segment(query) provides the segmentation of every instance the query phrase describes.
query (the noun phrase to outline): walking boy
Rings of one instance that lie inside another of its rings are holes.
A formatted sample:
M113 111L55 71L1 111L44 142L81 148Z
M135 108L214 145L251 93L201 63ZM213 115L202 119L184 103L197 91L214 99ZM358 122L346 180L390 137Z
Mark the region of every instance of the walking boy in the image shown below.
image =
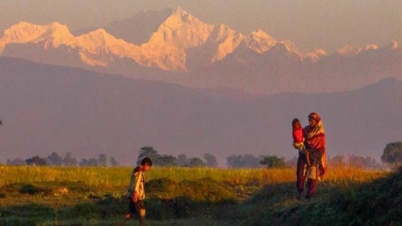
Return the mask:
M129 200L130 198L129 207L129 213L126 215L125 220L126 221L131 218L134 214L138 214L140 225L144 225L145 213L146 213L144 204L145 194L145 188L144 190L145 181L144 172L150 169L152 165L152 162L150 158L146 157L146 158L142 159L141 164L134 169L132 173L128 190Z

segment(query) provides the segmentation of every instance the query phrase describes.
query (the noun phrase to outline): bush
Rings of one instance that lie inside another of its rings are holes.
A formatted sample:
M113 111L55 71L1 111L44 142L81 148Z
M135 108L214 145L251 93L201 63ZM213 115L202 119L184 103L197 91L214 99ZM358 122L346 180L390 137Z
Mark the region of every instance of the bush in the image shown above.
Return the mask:
M48 220L53 220L55 217L55 212L52 208L45 206L37 204L31 204L27 205L21 205L11 206L6 209L1 211L0 225L34 225L38 222L42 222Z
M75 205L71 207L67 207L61 210L59 214L60 217L64 219L83 219L87 220L98 219L100 218L100 208L94 203L86 202L88 203L80 203Z
M20 189L19 192L22 194L29 194L31 195L44 193L48 193L48 191L44 189L40 188L30 184L23 184Z
M149 196L145 203L147 211L147 216L150 218L159 220L173 218L196 217L214 213L221 205L234 204L235 196L231 189L222 183L217 182L208 178L197 180L185 180L180 182L176 182L167 178L150 180L146 185L147 193Z

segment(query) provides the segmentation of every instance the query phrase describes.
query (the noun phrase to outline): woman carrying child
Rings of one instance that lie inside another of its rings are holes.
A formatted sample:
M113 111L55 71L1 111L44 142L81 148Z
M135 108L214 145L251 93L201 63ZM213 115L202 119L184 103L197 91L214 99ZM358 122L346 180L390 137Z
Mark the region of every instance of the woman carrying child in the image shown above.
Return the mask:
M317 113L313 112L308 115L309 125L304 128L304 139L303 148L300 144L297 146L295 144L297 140L294 140L294 146L299 149L299 155L297 163L297 180L296 184L299 193L298 194L297 199L301 199L301 196L304 190L305 179L308 178L307 183L307 187L308 189L306 197L307 199L311 198L315 191L318 179L324 175L326 166L326 159L325 136L325 130L322 121L320 117ZM293 131L295 138L295 130L294 133Z

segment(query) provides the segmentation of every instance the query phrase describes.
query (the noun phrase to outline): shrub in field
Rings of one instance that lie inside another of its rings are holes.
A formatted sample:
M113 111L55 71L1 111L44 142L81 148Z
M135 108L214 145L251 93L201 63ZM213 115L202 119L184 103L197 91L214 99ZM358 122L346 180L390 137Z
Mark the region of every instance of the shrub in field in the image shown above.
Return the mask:
M6 209L2 210L1 211L0 225L36 225L37 222L41 222L54 219L55 215L55 211L51 208L43 205L33 204L26 205L22 205L10 206Z
M29 225L37 225L39 221L35 219L22 217L12 216L5 218L0 218L0 225L14 226Z
M212 213L220 206L229 203L235 203L235 196L230 188L223 184L207 178L196 180L186 180L177 182L167 178L162 178L149 181L146 185L147 192L149 199L146 203L147 207L147 216L154 219L164 219L173 218L194 217Z
M106 195L100 200L96 203L98 207L100 215L103 219L106 218L119 216L123 216L127 213L128 205L128 200L126 197L122 197L118 198L112 196L114 195L107 194L109 195Z
M31 184L22 184L20 190L18 191L22 194L31 194L29 195L40 194L49 193L50 191L49 189L45 189L35 186Z
M59 216L64 219L85 219L83 220L99 219L100 217L100 210L98 205L94 203L90 202L85 202L87 203L80 203L70 207L67 207L63 209L59 212Z
M147 194L151 193L155 196L165 196L171 193L175 190L178 185L178 182L168 178L159 178L161 179L157 179L151 180L147 182L145 187L146 191Z
M3 198L7 197L17 197L23 195L31 195L35 197L43 197L41 198L48 197L46 198L53 197L67 197L70 195L79 195L87 193L91 191L89 186L81 182L35 182L31 183L15 183L4 186L0 188L0 199L3 193Z
M362 183L351 191L345 191L340 194L342 197L331 201L335 202L334 208L342 218L343 222L357 222L354 224L371 225L399 225L402 221L402 195L400 191L402 190L402 169L394 172L387 177L378 179L368 183Z
M217 202L236 199L231 189L222 183L217 182L211 179L207 178L196 180L185 180L180 182L176 182L167 178L163 178L161 179L157 179L147 182L146 187L147 193L151 194L153 197L157 197L163 199L170 199L179 197L183 196L187 197L191 200L203 202Z
M375 172L365 171L358 169L349 168L344 170L349 173L344 175L342 180L339 176L328 175L328 179L318 184L317 192L311 200L307 200L295 201L294 196L295 186L293 183L275 184L268 185L249 200L239 207L237 215L243 220L245 224L256 225L268 224L269 225L330 225L334 226L349 225L398 225L402 220L402 197L400 191L402 188L402 171L389 174L379 174ZM342 169L335 171L333 172L343 172Z

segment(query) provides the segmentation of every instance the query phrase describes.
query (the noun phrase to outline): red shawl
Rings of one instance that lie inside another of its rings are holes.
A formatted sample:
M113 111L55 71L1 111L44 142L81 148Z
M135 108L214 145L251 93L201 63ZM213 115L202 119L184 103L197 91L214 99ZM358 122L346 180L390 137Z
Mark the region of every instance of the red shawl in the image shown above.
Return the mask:
M317 121L317 123L313 128L309 125L305 127L306 139L307 145L312 148L315 148L321 151L321 152L325 152L325 130L322 121L320 117L317 113L314 112L309 115L309 119L311 117Z

